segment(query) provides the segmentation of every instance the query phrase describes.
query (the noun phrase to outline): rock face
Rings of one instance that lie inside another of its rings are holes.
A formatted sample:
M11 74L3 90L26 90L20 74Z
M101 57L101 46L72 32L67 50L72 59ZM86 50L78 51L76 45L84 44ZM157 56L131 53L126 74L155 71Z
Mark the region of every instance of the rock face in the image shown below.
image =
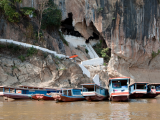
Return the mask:
M158 78L160 70L158 60L159 62L159 55L153 57L153 52L157 53L160 48L159 40L160 20L159 21L160 13L160 9L159 4L160 4L158 0L68 0L55 0L56 2L61 8L63 12L63 19L67 18L67 13L73 12L73 23L75 27L81 33L86 37L90 36L90 24L93 23L96 28L103 37L108 45L111 49L112 55L107 70L110 77L114 77L125 76L131 77L132 82L137 81L159 82Z
M104 39L108 47L110 47L112 52L111 59L109 62L107 70L109 77L115 77L124 76L131 77L132 82L137 81L159 82L159 78L160 66L158 61L160 61L160 57L159 53L160 45L159 37L160 33L160 5L159 0L53 0L59 7L62 11L62 17L64 21L68 17L68 13L73 13L73 25L77 31L79 31L87 40L89 36L92 36L93 31L98 31L102 39ZM21 25L17 26L17 29L14 29L15 25L10 25L4 20L2 15L2 19L0 21L0 36L3 38L9 38L13 36L15 40L23 40L22 33L15 31L22 27ZM46 40L48 45L53 44L56 51L63 53L64 51L71 55L71 52L67 46L63 45L62 40L57 38L55 43L53 39L49 39L49 37L54 37L56 33L52 35L46 35ZM33 7L37 8L38 0L29 0L22 3L21 6ZM45 78L50 79L53 74L48 68L43 69L43 70L41 79L45 80ZM0 66L0 73L3 73L6 69L10 74L11 70L9 68ZM4 81L8 79L8 75L5 73L2 80ZM73 82L73 78L78 79L73 75L69 80ZM15 76L11 76L13 80L16 80ZM63 75L60 71L56 74L61 74ZM21 37L15 37L19 35ZM63 49L65 46L65 50ZM58 46L58 48L55 47Z
M77 87L81 87L80 84L87 82L91 82L89 78L84 74L83 73L80 67L75 63L69 60L62 60L52 57L54 56L48 55L48 57L44 59L43 59L39 56L35 56L24 62L22 62L18 59L13 57L12 58L8 56L0 54L0 85L12 86L25 85L35 86L46 87L73 87L73 88Z

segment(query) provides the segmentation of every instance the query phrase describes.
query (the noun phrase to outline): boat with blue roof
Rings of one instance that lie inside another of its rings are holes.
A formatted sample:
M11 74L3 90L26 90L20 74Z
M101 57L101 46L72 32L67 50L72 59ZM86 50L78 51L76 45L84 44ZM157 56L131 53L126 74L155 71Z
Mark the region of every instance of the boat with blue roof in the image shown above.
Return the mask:
M82 95L81 93L82 89L74 88L63 88L61 89L62 93L60 94L59 95L56 99L56 101L64 102L68 102L81 101L85 100L85 99Z
M146 86L148 86L147 91L147 95L146 93L144 97L147 98L154 98L160 94L160 83L150 83Z
M129 86L129 90L130 98L141 98L145 97L147 93L148 85L150 83L146 82L136 82L134 83Z
M84 83L86 84L81 84L82 86L82 94L85 98L86 100L91 101L100 101L108 99L108 90L105 88L101 86L94 83Z
M118 77L116 78L109 78L109 100L114 101L118 101L116 102L123 101L128 101L129 99L129 87L128 89L130 82L130 77Z

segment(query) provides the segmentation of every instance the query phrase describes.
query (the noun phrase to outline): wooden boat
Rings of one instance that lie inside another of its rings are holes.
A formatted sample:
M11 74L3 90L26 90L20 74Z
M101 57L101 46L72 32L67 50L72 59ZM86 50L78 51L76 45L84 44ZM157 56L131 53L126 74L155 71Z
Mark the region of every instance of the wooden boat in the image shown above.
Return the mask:
M76 89L70 88L68 89L62 89L62 94L58 94L60 95L56 98L54 99L57 101L67 102L82 101L86 99L83 97L81 93L81 89Z
M109 99L113 101L118 101L116 102L121 101L128 101L129 99L129 91L128 87L130 82L130 78L128 77L120 77L118 78L110 78L109 81Z
M147 94L144 95L145 98L154 98L160 94L160 83L151 83L147 85L148 89L147 87Z
M43 95L47 95L47 94L56 92L58 91L57 89L47 88L34 87L28 86L19 86L19 88L9 87L7 87L1 86L0 89L2 89L3 92L0 92L0 96L2 96L14 99L31 99L29 98L38 99L36 100L42 99Z
M27 90L25 89L10 87L0 86L0 89L3 89L3 92L0 92L0 96L1 96L14 99L30 99L31 98L31 94L27 94L25 91Z
M54 93L58 93L60 90L60 89L46 88L39 87L27 86L19 86L19 87L24 89L28 89L31 91L28 93L32 94L32 99L39 100L43 100L41 99L46 100L54 100L54 98L48 94Z
M147 86L148 82L138 82L131 84L129 87L130 98L141 98L146 97L144 96L148 93L147 92L148 87Z
M82 85L82 94L85 98L86 100L91 101L100 101L104 100L108 98L108 93L107 89L104 88L94 83L88 83L84 84L80 84Z

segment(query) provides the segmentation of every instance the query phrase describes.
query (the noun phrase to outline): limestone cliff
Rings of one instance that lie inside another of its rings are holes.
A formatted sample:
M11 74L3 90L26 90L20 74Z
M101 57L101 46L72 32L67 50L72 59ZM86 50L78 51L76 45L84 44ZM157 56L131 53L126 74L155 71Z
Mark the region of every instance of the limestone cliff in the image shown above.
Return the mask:
M93 32L99 35L99 39L104 40L107 47L111 48L111 58L108 65L107 74L111 77L126 76L131 77L132 81L138 81L159 82L160 63L158 62L160 59L159 51L160 47L159 37L160 21L160 5L159 0L53 0L59 7L62 12L62 17L64 21L69 17L68 14L72 14L72 22L74 29L80 33L86 39L93 35ZM54 49L63 53L67 54L71 54L70 48L64 45L59 38L60 37L56 37L56 32L52 34L46 33L45 37L48 45L54 45ZM7 38L15 37L11 39L23 40L23 37L16 38L17 35L22 36L23 34L16 32L15 25L13 26L6 22L5 21L2 16L0 23L1 37L5 37L11 35ZM37 7L38 0L30 0L22 2L21 6ZM19 24L18 28L22 28Z

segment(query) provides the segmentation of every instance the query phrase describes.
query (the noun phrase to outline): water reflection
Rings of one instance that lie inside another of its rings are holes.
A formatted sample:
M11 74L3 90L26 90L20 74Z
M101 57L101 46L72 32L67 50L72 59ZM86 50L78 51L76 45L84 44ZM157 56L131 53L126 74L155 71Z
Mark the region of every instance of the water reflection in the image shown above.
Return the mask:
M33 100L27 101L12 101L0 102L0 119L13 120L22 120L20 119L27 120L65 120L96 120L107 120L105 119L114 120L119 120L140 119L155 119L155 120L160 118L160 98L156 98L158 99L133 99L128 102L111 102L107 101L97 102L89 102L85 101L79 102L70 102L56 103L53 101L37 101Z
M119 120L129 120L130 119L129 115L130 117L130 113L128 109L129 105L129 103L121 103L111 102L109 106L111 111L110 117L109 115L110 120L116 120L114 119Z

